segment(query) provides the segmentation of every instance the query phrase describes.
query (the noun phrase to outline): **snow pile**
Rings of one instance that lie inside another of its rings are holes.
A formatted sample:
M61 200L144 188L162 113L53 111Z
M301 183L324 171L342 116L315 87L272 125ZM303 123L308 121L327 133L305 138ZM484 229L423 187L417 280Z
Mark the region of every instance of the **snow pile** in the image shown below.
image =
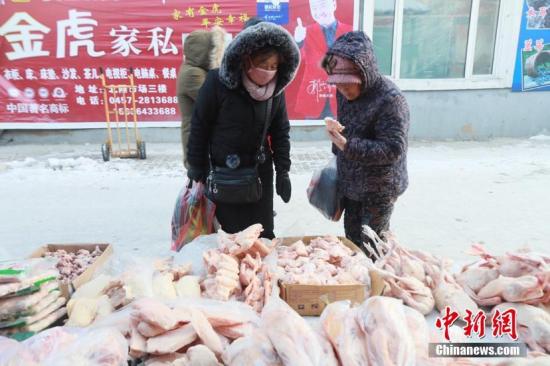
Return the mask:
M66 170L70 169L89 170L96 170L99 164L96 160L84 157L72 158L49 158L45 161L40 161L30 157L28 157L23 160L18 160L5 163L6 167L16 170L16 169L39 168L44 168L54 170Z
M530 137L530 140L539 141L550 141L550 135L540 134L535 136Z
M66 159L50 158L47 161L47 166L54 170L72 169L77 168L83 168L87 170L90 168L94 168L99 164L95 160L82 157L76 159L70 158Z
M19 168L23 168L35 166L39 163L36 159L30 157L26 157L23 161L15 161L6 163L7 166L13 169Z

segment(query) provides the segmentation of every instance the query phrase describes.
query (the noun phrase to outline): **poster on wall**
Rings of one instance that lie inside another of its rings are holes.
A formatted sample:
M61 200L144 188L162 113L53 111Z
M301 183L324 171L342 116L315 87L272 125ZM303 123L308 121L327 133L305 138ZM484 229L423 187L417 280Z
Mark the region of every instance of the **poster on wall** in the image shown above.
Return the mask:
M308 123L336 113L335 88L326 83L326 76L320 66L321 57L339 35L353 29L354 5L352 1L338 0L192 0L182 1L160 0L55 0L49 1L27 0L0 0L0 128L79 128L102 127L106 119L102 84L99 76L102 69L108 84L129 84L129 73L134 74L136 109L140 126L178 126L180 118L176 94L177 73L184 57L183 42L187 34L195 30L221 26L229 33L228 42L243 28L245 22L254 16L282 25L291 33L300 48L303 59L295 80L286 90L287 106L290 119ZM109 103L120 102L116 96L109 94Z
M266 21L281 25L285 25L288 24L289 18L289 0L280 0L276 1L268 0L257 0L257 11L256 16Z
M514 91L550 91L550 0L525 0L523 11L514 78L512 89Z

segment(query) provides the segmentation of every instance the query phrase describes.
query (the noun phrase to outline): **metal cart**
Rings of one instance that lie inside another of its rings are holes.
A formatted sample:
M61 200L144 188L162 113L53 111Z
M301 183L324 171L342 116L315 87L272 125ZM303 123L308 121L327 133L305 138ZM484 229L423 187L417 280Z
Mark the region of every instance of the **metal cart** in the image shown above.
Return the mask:
M105 113L107 126L107 141L101 145L102 156L104 161L109 161L111 156L121 158L135 158L146 159L146 146L144 141L142 141L137 127L137 120L134 77L132 68L130 68L128 74L129 84L107 84L103 68L99 68L99 76L102 82ZM132 116L133 121L134 139L130 138L129 115ZM112 124L116 126L117 142L117 148L116 150L113 141L113 131ZM124 144L121 131L123 127L126 133L125 144ZM122 126L121 116L122 116L124 125ZM114 122L111 120L114 114ZM135 148L131 147L135 144Z

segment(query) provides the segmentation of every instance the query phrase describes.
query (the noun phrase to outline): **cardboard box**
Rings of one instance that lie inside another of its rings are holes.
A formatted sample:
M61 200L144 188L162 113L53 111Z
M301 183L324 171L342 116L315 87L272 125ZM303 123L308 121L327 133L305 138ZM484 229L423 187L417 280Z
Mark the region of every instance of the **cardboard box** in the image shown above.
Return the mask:
M108 258L112 255L113 249L111 245L107 243L86 243L80 244L77 243L73 244L46 244L34 251L30 256L32 258L42 257L46 252L54 252L58 250L64 250L69 253L76 252L81 249L85 249L91 252L98 246L102 251L102 254L98 257L96 257L94 262L81 274L69 283L60 283L61 294L68 300L74 291L81 286L91 280L96 270L106 262Z
M279 283L280 291L280 297L284 300L297 312L303 316L319 316L328 304L336 301L349 300L353 303L362 303L369 295L366 285L359 284L345 285L308 285ZM319 236L293 237L280 238L282 245L290 245L301 239L306 245ZM355 244L345 237L338 237L344 245L356 252L362 252Z
M288 237L278 238L275 240L281 240L280 244L288 246L293 244L298 241L303 241L307 246L314 239L319 237L323 237L325 235L319 235L315 236L293 237ZM338 237L339 240L346 246L355 252L361 252L361 249L346 237Z

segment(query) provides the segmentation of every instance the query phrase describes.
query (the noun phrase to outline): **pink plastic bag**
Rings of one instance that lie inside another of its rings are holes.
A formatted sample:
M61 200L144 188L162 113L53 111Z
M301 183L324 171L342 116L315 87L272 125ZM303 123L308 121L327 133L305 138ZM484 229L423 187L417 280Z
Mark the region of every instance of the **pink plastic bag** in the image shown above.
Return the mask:
M193 182L191 186L188 182L181 191L176 202L171 225L172 233L172 240L171 249L178 252L183 246L199 236L214 233L216 229L215 220L215 204L206 197L204 184Z

